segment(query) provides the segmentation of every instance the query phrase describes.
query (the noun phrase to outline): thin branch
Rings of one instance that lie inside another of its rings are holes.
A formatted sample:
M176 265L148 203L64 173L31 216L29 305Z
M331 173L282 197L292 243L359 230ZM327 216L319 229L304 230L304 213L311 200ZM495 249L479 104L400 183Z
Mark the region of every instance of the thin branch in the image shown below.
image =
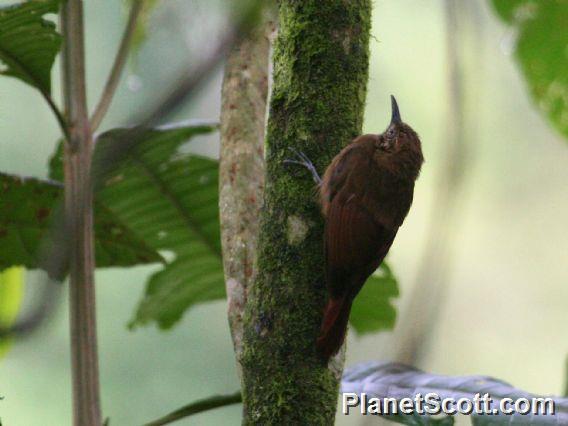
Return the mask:
M160 426L172 423L186 417L210 410L243 402L242 401L242 397L240 391L235 392L235 393L227 395L222 395L214 396L191 403L177 410L172 412L161 418L145 424L144 426Z
M91 129L94 133L101 123L109 108L119 83L121 75L127 60L133 37L138 21L138 19L143 9L144 4L144 0L134 0L131 7L127 24L118 50L112 67L100 99L90 119Z
M217 45L212 51L197 67L193 72L189 73L185 71L179 76L176 82L154 109L140 117L136 117L132 122L144 127L154 126L173 113L188 100L194 95L197 88L214 75L215 70L232 49L234 45L252 29L257 22L259 15L263 8L265 2L259 0L255 0L242 12L235 18L235 22L224 35Z

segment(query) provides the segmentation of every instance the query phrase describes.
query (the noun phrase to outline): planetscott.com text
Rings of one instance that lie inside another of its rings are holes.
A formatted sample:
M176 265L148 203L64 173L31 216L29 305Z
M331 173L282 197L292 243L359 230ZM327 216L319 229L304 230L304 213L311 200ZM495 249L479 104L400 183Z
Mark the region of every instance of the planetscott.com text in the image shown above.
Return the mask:
M344 393L342 402L343 414L348 415L351 410L357 409L361 414L392 415L402 414L435 415L442 414L451 415L460 414L469 415L473 414L484 415L496 415L500 414L509 415L517 414L526 415L530 414L546 416L553 415L555 411L554 400L550 398L539 397L529 398L493 398L487 393L482 395L478 393L471 398L441 398L437 393L416 394L414 398L380 398L369 396L365 393L358 394L354 393Z

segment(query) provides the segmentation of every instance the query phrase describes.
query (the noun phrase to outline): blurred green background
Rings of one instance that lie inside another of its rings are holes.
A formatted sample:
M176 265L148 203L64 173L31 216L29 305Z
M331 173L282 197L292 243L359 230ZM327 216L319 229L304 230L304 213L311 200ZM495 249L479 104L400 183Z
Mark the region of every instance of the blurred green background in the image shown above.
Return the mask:
M565 378L565 359L568 352L568 223L568 146L534 108L511 54L514 35L494 14L487 2L469 2L467 26L460 26L468 151L465 163L465 181L459 200L446 297L437 306L439 317L419 366L434 373L453 375L481 374L494 376L533 393L561 394ZM109 269L97 271L100 357L103 409L113 425L139 425L198 398L238 389L224 301L194 307L172 331L160 332L152 326L129 332L126 327L142 294L146 276L158 267L149 266L126 269ZM370 75L365 124L365 132L382 132L390 116L389 94L396 94L403 117L421 134L426 161L416 189L414 205L391 250L390 262L400 282L399 319L413 315L406 308L412 285L421 283L417 273L431 219L431 205L442 165L447 159L446 140L448 96L446 47L443 2L413 0L375 1ZM103 129L119 125L145 106L151 105L183 67L194 63L223 29L223 3L217 0L188 2L169 0L153 13L145 44L124 78ZM35 337L16 343L0 365L0 417L6 426L65 425L71 422L69 343L66 306L62 302L53 321ZM54 148L59 129L37 92L14 79L0 79L0 171L45 178L48 158ZM122 2L104 0L86 2L89 101L95 103L113 58L124 24L125 15ZM349 338L347 365L371 359L392 359L398 351L399 326L391 333ZM215 119L219 116L221 70L217 70L192 104L184 108L175 119L197 118ZM178 424L222 425L241 424L239 405L203 414ZM193 142L190 149L216 157L219 142L215 137ZM338 416L338 425L371 424L368 418ZM59 72L54 73L54 93L59 93Z

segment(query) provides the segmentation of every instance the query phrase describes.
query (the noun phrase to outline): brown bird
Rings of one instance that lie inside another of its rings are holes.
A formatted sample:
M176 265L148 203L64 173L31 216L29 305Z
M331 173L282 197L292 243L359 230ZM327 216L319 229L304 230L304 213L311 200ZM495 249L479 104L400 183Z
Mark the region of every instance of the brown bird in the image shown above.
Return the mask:
M396 100L392 95L392 117L388 128L380 135L368 134L357 137L333 159L321 180L310 161L300 152L301 161L287 161L306 166L320 184L320 202L325 221L325 233L326 283L328 291L328 299L316 345L319 354L325 362L340 349L344 341L351 307L354 299L370 275L378 268L390 249L394 239L412 204L414 185L423 162L420 139L413 129L402 121Z

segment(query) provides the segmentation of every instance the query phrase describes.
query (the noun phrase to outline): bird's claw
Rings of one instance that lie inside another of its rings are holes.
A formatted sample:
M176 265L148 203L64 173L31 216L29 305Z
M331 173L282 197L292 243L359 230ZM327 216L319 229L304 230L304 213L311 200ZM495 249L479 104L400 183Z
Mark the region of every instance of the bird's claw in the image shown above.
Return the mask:
M293 164L300 165L308 169L312 175L312 177L317 184L320 185L322 181L315 167L308 157L302 152L297 150L292 147L288 147L298 159L285 159L283 162L286 164Z

